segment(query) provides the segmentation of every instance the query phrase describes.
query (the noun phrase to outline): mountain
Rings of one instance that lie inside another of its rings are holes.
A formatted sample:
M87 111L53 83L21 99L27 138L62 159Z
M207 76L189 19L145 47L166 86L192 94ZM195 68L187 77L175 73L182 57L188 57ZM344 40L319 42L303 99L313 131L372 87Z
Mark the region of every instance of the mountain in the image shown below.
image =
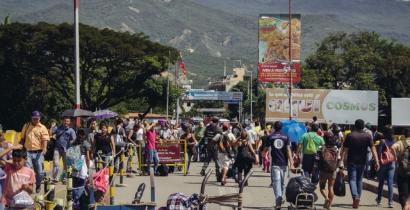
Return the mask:
M82 0L80 8L80 22L102 28L107 28L134 33L142 32L148 35L152 40L181 49L191 48L195 50L192 54L183 52L187 68L192 73L188 76L194 79L197 85L205 85L208 78L223 74L224 60L228 60L228 68L232 66L235 60L240 59L249 66L256 66L257 58L257 23L258 15L262 13L287 13L288 5L288 0ZM307 56L318 42L330 32L340 31L353 32L365 30L378 32L384 37L394 39L410 46L410 2L391 0L292 0L293 12L302 14L302 59ZM72 1L62 0L0 0L0 18L10 15L12 21L16 21L33 23L43 21L54 23L72 22Z

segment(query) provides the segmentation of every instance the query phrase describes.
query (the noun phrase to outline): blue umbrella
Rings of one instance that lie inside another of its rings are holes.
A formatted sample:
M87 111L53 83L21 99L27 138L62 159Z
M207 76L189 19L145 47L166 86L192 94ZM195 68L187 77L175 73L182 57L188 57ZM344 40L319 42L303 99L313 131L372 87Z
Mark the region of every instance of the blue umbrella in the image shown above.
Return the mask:
M294 120L285 120L281 122L283 123L283 125L282 132L288 136L291 141L291 142L295 142L298 143L303 134L307 132L306 128L303 123L298 122Z

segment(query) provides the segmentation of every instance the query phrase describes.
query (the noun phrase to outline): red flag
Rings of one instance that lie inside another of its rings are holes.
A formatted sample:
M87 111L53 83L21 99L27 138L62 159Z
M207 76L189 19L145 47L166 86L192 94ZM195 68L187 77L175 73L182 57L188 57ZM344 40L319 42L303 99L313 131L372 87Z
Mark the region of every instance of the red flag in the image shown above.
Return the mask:
M182 69L183 74L186 75L187 73L187 72L184 61L181 61L179 65L179 68Z

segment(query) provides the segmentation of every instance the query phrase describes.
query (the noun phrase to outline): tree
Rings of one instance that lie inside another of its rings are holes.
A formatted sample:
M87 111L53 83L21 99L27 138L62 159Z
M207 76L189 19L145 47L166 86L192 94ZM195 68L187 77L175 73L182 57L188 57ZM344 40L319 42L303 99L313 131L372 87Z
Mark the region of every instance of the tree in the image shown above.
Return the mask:
M393 97L409 97L410 93L410 48L396 42L384 39L374 32L364 32L348 34L342 32L331 34L325 38L318 46L315 52L306 58L306 65L302 69L302 78L300 86L304 88L354 89L355 90L375 90L379 91L380 110L390 116L390 99Z
M0 25L0 66L2 76L0 82L6 102L1 104L1 110L17 111L15 119L8 119L7 114L1 115L0 121L8 121L13 127L22 122L24 115L19 112L29 113L27 110L38 109L50 117L57 117L63 108L71 108L75 101L74 89L73 46L73 32L72 25L66 24L55 25L44 23L39 23L34 25L18 23ZM92 110L111 107L125 101L136 98L146 98L157 92L147 89L158 88L154 84L160 79L153 79L153 75L157 75L167 69L169 61L173 62L178 58L178 53L174 48L168 47L152 42L142 33L136 34L122 33L107 29L99 29L85 25L80 25L80 56L82 107ZM150 105L159 105L163 98L151 97L149 101Z

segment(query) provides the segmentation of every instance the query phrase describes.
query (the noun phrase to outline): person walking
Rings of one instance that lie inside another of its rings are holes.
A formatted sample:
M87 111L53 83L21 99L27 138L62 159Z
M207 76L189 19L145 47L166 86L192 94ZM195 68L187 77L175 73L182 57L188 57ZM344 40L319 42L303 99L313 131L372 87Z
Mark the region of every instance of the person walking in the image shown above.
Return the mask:
M312 172L313 172L316 159L317 153L322 145L324 145L324 139L316 133L319 131L319 124L315 123L311 123L311 128L309 132L304 134L299 142L297 151L297 155L300 160L301 155L302 157L302 168L306 177L311 177L312 179L316 178L312 176Z
M232 158L234 154L232 150L232 145L236 143L236 139L234 135L230 132L228 124L224 124L222 128L223 132L220 136L218 144L218 150L219 148L218 154L218 158L222 168L221 175L221 184L222 186L226 185L227 181L227 175L230 165L231 167L232 162Z
M333 187L334 186L337 173L337 169L339 156L339 151L337 146L339 138L338 132L336 134L332 131L328 132L324 132L324 140L325 144L319 152L320 161L319 162L319 183L320 191L325 201L324 205L324 209L330 210L334 198L334 194ZM327 194L326 191L326 183L327 185Z
M50 139L50 136L47 128L40 122L41 118L41 114L37 111L33 111L31 115L31 122L24 125L22 131L22 136L21 143L27 152L27 159L26 166L34 170L36 178L36 193L39 193L41 188L41 183L44 175L43 172L43 168L44 156L47 151L47 144Z
M238 153L235 162L237 163L238 173L238 181L240 185L244 177L246 177L246 176L252 168L252 164L255 162L257 164L259 163L258 156L252 145L249 142L248 136L248 132L246 131L242 131L241 135L237 142L238 146ZM249 185L246 181L245 186Z
M393 154L397 159L397 180L398 186L399 200L402 208L405 208L406 202L409 197L410 199L410 128L405 128L404 133L405 139L397 142L393 144L392 149ZM410 200L406 203L410 205Z
M342 154L341 156L343 161L347 157L347 168L348 172L349 184L353 201L352 208L356 209L359 207L362 189L362 182L363 174L365 169L367 158L367 148L370 147L375 162L376 172L380 168L379 161L375 147L373 143L372 137L364 131L364 121L361 119L357 119L354 126L355 130L347 135L346 139L343 144Z
M65 117L64 116L62 125L57 128L54 133L56 139L54 151L53 162L53 175L52 173L53 182L57 183L58 181L58 177L60 170L60 158L62 159L63 165L63 172L61 175L61 179L64 184L65 180L65 173L67 170L66 160L66 156L65 155L68 148L76 139L76 134L73 128L70 127L71 123L71 121L70 117Z
M181 136L181 140L182 140L186 141L187 145L187 148L188 160L186 173L189 174L189 171L192 157L196 156L197 154L196 146L198 142L193 132L192 133L192 128L188 127L187 132Z
M393 208L393 186L394 182L395 168L396 164L395 161L391 161L393 162L383 164L382 162L381 165L380 169L378 173L378 191L376 201L377 205L380 206L382 197L384 183L387 179L388 193L388 206L389 208ZM386 126L384 132L384 139L382 139L381 144L378 151L378 156L381 161L382 157L382 153L388 152L392 152L390 150L392 146L395 142L394 137L394 132L392 127L390 126Z
M127 138L126 133L123 124L123 120L121 119L117 119L116 124L116 126L112 133L114 136L116 151L119 152L123 150L124 150L125 154L127 154L126 150L125 152L127 142L126 144ZM119 173L120 165L120 159L121 155L116 155L114 158L114 171L115 173Z
M271 178L273 190L276 198L275 201L276 201L275 208L276 210L280 210L283 202L284 187L285 175L288 165L290 166L290 170L294 171L293 165L293 161L290 141L286 135L281 132L282 128L282 124L280 121L276 121L273 126L275 131L270 135L266 139L263 146L263 150L262 154L267 154L270 148L271 152Z
M223 133L221 129L218 125L219 119L215 117L214 116L211 123L207 126L205 131L203 140L205 145L206 145L207 155L204 164L200 173L203 176L205 176L205 172L211 160L215 161L215 169L217 181L220 182L221 178L220 163L218 159L218 150L217 143L219 139L217 138L217 134Z

